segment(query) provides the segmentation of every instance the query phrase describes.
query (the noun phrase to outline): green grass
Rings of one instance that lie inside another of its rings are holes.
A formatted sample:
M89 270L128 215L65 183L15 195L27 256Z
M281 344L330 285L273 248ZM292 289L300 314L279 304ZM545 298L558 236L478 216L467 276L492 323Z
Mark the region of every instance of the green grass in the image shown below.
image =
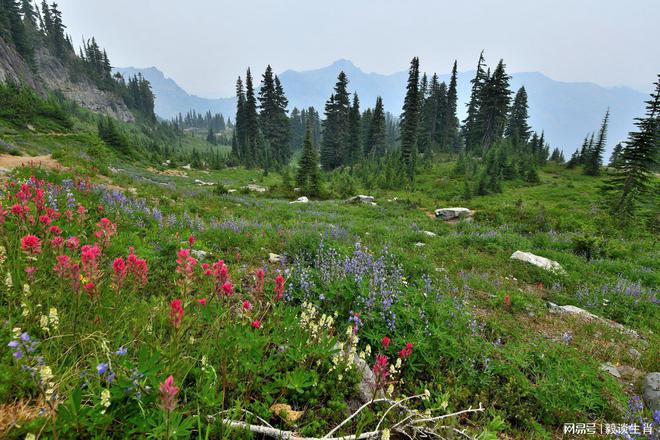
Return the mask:
M19 183L33 174L57 184L74 175L123 188L129 200L111 204L100 193L72 190L76 200L90 209L89 218L81 223L59 220L65 236L74 235L91 244L99 217L106 215L119 227L103 254L96 297L72 294L69 285L52 274L54 252L46 247L34 262L20 250L20 238L31 231L43 238L43 229L9 217L0 234L7 256L1 271L13 274L13 288L0 288L7 321L0 331L1 343L12 341L12 329L18 327L41 341L37 352L53 370L60 405L56 422L45 416L14 427L6 435L17 439L43 428L44 435L104 437L140 436L147 431L163 438L169 432L213 438L252 438L207 418L223 410L238 420L247 410L282 428L320 437L347 416L357 381L356 372L333 369L334 344L348 341L345 333L352 312L360 314L358 353L370 346L375 355L385 334L393 339L387 354L393 363L398 349L412 341L413 353L395 375L394 397L431 391L430 401L413 404L420 409L435 408L436 415L482 404L487 412L462 421L449 421L472 434L502 430L514 438L553 438L567 421L620 422L627 397L638 392L600 370L601 362L628 365L642 372L658 370L660 322L656 297L660 278L657 240L639 225L621 231L603 209L599 191L603 181L551 163L540 171L541 184L507 183L503 193L462 200L463 184L448 161L423 168L414 187L395 190L355 189L376 197L377 206L351 205L338 198L292 205L288 202L301 195L282 186L280 174L235 168L185 171L186 176L173 176L119 156L98 140L93 123L79 120L68 137L2 126L2 139L31 154L50 152L72 171L60 173L23 169L14 174ZM222 258L228 266L235 292L232 298L215 298L210 281L197 271L192 284L182 284L175 256L191 233L197 239L194 248L207 252L207 264ZM24 370L7 349L0 359L0 404L20 400L37 407L44 391ZM111 283L112 259L126 254L129 246L150 265L149 283L143 289L129 284L117 293ZM545 303L575 304L637 331L642 338L630 337L603 324L550 314ZM568 274L552 274L509 258L515 250L529 251L558 261ZM466 206L476 211L473 223L447 224L428 215L442 206ZM171 373L180 389L177 408L171 414L159 408L158 385ZM315 334L302 317L306 300L335 320L323 331ZM355 419L342 433L372 429L386 408L374 407ZM286 403L305 414L292 426L270 411L272 403ZM171 299L182 298L186 312L181 327L174 329L168 318ZM274 278L278 269L286 277L286 301L273 301ZM45 331L38 321L52 306L58 309L59 327ZM111 383L96 373L97 364L109 361L117 379ZM239 191L223 195L194 183L195 178ZM254 290L256 268L267 268L265 293ZM351 256L347 266L364 267L360 280L344 272L344 258ZM265 194L250 193L239 188L253 182L270 188ZM596 257L589 260L578 252L582 243L593 243ZM183 148L203 148L204 139L183 137ZM270 251L287 257L284 265L267 262ZM28 280L24 269L31 264L39 269L34 280ZM110 390L110 406L104 408L100 392ZM240 312L243 299L252 301L251 312ZM129 349L126 357L114 354L120 345ZM60 210L65 211L66 195L57 197ZM203 296L210 301L204 308L195 301ZM260 330L250 326L254 318L263 322ZM631 347L642 353L639 359L630 354ZM4 193L3 208L13 204ZM391 427L396 418L393 412L386 421ZM382 305L385 297L392 299L392 307Z

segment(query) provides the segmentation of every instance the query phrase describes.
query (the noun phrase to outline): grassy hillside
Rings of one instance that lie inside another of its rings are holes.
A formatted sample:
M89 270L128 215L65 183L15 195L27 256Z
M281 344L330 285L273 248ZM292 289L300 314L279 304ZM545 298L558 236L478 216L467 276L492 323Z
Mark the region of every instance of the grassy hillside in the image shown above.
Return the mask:
M2 304L6 318L0 330L0 342L11 347L0 356L0 436L21 439L29 432L47 437L142 437L260 438L221 419L271 426L309 436L324 436L359 407L360 373L347 354L355 352L372 369L378 353L387 356L387 370L373 395L385 392L389 399L369 405L333 434L358 434L393 427L407 416L389 402L420 394L405 405L438 417L482 404L484 411L419 424L435 432L457 429L480 438L560 438L564 422L618 423L639 414L628 406L644 373L658 370L660 319L657 297L660 269L657 240L642 223L623 232L602 208L599 189L604 181L552 163L541 170L539 185L508 181L503 193L462 200L463 179L453 177L453 162L425 166L412 189L370 191L376 205L350 204L339 198L290 205L300 194L283 186L280 174L243 169L201 170L162 166L143 157L121 156L97 136L95 116L80 110L69 129L0 122L2 148L13 154L51 154L64 169L18 168L11 171L1 198ZM566 273L554 273L509 258L518 249L558 261ZM434 218L434 209L462 205L475 211L472 221L450 223ZM606 320L554 313L548 303L579 306ZM211 149L201 135L175 138L177 150ZM142 146L153 136L138 125L120 125L134 143ZM58 246L57 235L98 247L98 253L82 255L79 247ZM123 278L117 260L145 259L148 277L131 265ZM58 254L80 267L81 275L56 264ZM39 238L39 251L23 238L31 234ZM606 362L617 368L619 379L601 368ZM262 194L243 187L250 183L268 188ZM31 207L26 215L10 208L16 204ZM289 414L279 413L276 404L288 405ZM172 374L176 391L164 381Z

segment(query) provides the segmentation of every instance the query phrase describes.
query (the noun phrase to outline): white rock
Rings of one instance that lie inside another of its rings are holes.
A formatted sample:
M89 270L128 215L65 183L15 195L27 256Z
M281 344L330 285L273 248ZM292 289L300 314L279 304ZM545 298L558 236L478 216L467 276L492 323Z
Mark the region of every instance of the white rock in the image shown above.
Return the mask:
M441 208L435 210L435 214L436 218L440 218L445 221L452 220L469 217L472 215L472 211L470 209L461 207L452 207L450 208Z
M361 195L357 195L348 199L347 202L353 203L357 203L358 202L368 204L375 205L375 201L374 203L375 198L373 196Z
M424 247L425 245L426 244L422 242L419 242L415 243L415 246L418 247Z
M188 165L181 166L181 168L187 170L191 170L191 164L186 164Z
M429 237L435 237L438 235L430 231L423 231L423 234Z
M633 337L638 338L639 336L636 331L627 328L621 324L601 317L578 307L571 305L566 305L560 306L548 301L548 305L551 313L560 314L568 314L581 317L590 321L597 321L611 328L621 331L621 332Z
M301 196L303 197L300 197L294 201L291 201L290 204L303 203L308 203L309 201L309 199L305 196Z
M234 193L238 190L234 189L228 189L227 192L229 194Z
M283 257L280 255L273 253L269 253L269 262L272 264L277 264L282 262L283 261Z
M604 371L617 378L621 378L621 374L617 368L617 367L610 363L603 363L605 364L601 364L600 368L603 372Z
M199 179L195 179L194 182L194 183L199 185L202 186L212 186L216 184L211 182L206 182Z
M208 254L208 252L202 250L194 249L191 252L191 253L196 259L201 260L205 259Z
M267 188L254 184L248 184L248 185L243 187L243 188L247 188L248 190L256 192L263 193L267 191Z
M512 254L510 258L513 259L523 261L550 271L564 274L565 272L561 266L558 262L527 252L517 251Z

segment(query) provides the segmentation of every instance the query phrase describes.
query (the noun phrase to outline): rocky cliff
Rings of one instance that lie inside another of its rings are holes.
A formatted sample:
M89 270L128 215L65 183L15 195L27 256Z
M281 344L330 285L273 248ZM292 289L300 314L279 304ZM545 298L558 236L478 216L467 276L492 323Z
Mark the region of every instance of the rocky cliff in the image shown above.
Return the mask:
M83 76L74 79L68 69L45 48L39 48L35 53L37 72L33 72L20 56L13 48L0 38L0 82L10 81L19 82L27 85L44 96L47 90L59 92L66 98L89 110L107 115L126 122L134 122L134 116L119 97L112 93L101 90L89 79Z

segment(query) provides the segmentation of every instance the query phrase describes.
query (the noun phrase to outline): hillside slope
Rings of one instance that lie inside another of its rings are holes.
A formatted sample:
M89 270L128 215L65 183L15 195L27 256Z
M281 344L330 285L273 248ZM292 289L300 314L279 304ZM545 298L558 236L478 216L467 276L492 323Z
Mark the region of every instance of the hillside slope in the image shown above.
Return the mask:
M36 72L32 71L22 58L13 48L0 38L0 81L5 82L9 81L26 84L42 95L47 91L58 92L66 98L87 109L107 115L126 122L133 122L135 118L121 98L110 92L101 90L87 77L80 75L74 78L70 71L44 47L38 48L35 52Z

